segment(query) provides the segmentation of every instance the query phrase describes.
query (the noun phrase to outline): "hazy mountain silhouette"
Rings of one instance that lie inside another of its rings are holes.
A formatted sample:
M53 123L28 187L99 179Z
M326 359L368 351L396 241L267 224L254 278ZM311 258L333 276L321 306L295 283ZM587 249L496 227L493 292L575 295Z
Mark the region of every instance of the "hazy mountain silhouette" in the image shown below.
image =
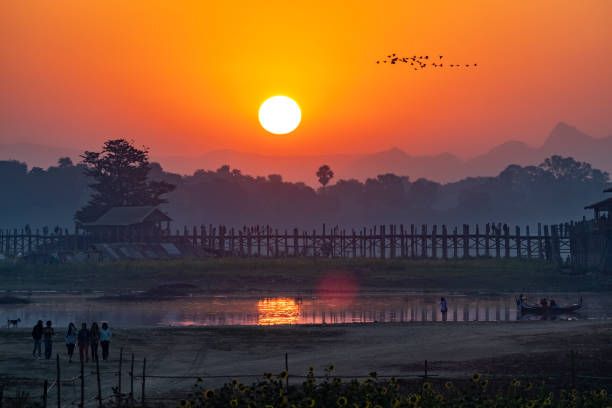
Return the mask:
M350 155L272 156L241 152L233 150L215 150L196 157L172 156L160 156L152 152L152 160L160 162L167 171L183 174L191 174L198 169L216 169L225 164L241 169L243 173L256 175L281 174L286 181L302 181L311 185L317 185L315 170L322 164L327 164L333 169L336 176L333 180L353 178L363 180L375 174L391 173L409 176L413 181L421 177L440 182L451 182L472 176L495 176L510 164L527 165L537 165L547 157L554 155L572 156L577 160L589 162L596 168L612 173L612 161L608 160L612 152L612 136L601 138L595 138L585 134L574 127L561 122L555 126L544 143L539 147L532 147L520 141L509 141L493 148L489 152L467 160L462 160L450 153L424 156L412 156L397 148L369 154ZM10 145L0 145L0 159L15 159L24 161L31 165L45 168L57 162L59 156L69 156L77 163L80 150L21 143Z

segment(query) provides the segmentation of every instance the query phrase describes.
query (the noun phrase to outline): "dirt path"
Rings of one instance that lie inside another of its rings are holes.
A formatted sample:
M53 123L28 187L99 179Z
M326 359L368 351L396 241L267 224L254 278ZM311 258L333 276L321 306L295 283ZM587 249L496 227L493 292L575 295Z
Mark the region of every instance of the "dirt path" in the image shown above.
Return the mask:
M583 354L582 362L585 367L597 363L601 370L612 370L610 347L612 343L612 323L580 321L542 322L544 321L507 323L428 323L277 327L161 328L115 330L110 362L101 362L103 397L111 397L111 386L116 386L119 348L124 347L123 381L122 392L129 392L129 369L131 354L136 356L135 373L141 374L143 357L147 357L147 374L160 376L239 375L247 374L278 373L284 369L284 353L289 352L290 373L303 374L313 365L320 375L328 364L334 363L339 376L363 375L373 371L390 375L421 374L424 360L429 360L429 372L445 376L458 377L468 376L475 371L497 374L512 373L500 362L509 359L520 362L517 369L525 370L525 364L539 356L547 361L556 354L559 369L567 369L565 356L571 348ZM36 381L55 380L55 361L32 360L29 330L1 329L0 334L0 380L6 384L5 395L10 397L18 387L30 390L34 399L39 397L42 387L33 385ZM79 403L79 362L68 364L62 340L58 335L54 352L60 352L62 379L75 378L73 385L63 385L63 404ZM192 379L147 378L147 395L165 395L176 390L186 389L194 383ZM93 406L96 391L95 366L91 361L86 367L86 386L88 403ZM212 386L224 383L224 379L205 380ZM140 397L140 384L137 378L135 396ZM48 398L55 402L56 395L53 389Z

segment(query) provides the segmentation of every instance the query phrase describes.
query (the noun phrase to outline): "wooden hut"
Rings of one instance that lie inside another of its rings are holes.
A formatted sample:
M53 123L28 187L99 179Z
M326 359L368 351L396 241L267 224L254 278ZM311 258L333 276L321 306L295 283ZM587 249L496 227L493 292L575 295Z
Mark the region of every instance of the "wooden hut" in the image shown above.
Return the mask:
M165 235L170 231L170 226L171 218L157 207L151 206L132 206L130 207L114 207L110 209L96 220L92 222L77 224L77 229L85 230L88 235L92 237L94 241L100 242L145 241Z
M571 251L572 261L575 266L581 269L598 269L604 272L612 273L612 222L610 218L612 214L612 198L608 198L598 202L584 207L585 209L594 211L594 219L581 222L574 225L570 234ZM604 192L612 192L612 188L604 190Z

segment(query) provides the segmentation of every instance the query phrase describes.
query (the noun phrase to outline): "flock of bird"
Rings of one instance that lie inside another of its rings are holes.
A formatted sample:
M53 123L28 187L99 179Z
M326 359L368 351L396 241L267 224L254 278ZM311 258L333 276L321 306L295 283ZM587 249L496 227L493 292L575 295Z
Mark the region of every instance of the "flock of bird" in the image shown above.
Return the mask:
M478 67L478 63L468 64L458 64L445 62L442 55L436 56L423 55L419 56L416 55L408 57L401 57L394 54L387 55L387 59L377 60L376 64L395 64L402 63L408 65L415 70L430 68L474 68Z

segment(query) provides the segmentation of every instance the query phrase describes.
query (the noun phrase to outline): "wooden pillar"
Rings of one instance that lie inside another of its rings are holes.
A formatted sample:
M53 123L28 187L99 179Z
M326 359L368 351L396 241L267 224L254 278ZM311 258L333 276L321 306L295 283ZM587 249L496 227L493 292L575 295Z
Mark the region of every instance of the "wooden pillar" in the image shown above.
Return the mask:
M485 251L485 257L490 257L490 225L488 222L485 227L484 247Z
M389 225L390 233L389 239L390 253L390 258L393 258L392 259L396 257L396 229L395 225Z
M274 236L274 256L277 257L279 256L279 234L278 229L275 229Z
M386 255L386 229L385 225L381 225L380 228L380 257L381 259L385 259Z
M357 257L357 249L356 244L357 246L357 239L356 232L353 228L352 230L352 256L353 258Z
M456 225L453 230L453 238L452 236L453 242L453 256L455 259L458 258L458 233Z
M428 257L427 242L427 226L426 224L422 224L421 237L421 256L424 260Z
M542 223L539 223L538 221L538 258L543 259L544 257L544 247L542 244Z
M437 259L437 226L435 223L432 227L431 240L431 255L433 260Z
M509 228L505 223L503 227L504 231L504 242L505 258L509 258L510 256L510 243Z
M521 245L520 227L517 225L515 228L515 236L516 254L517 258L521 258L522 253L521 252Z
M528 224L526 227L526 240L527 246L526 244L527 253L527 257L528 259L532 259L532 249L531 245L530 228Z
M495 242L496 258L500 258L501 256L500 236L501 233L499 225L496 226L494 223L493 226L495 230Z
M479 230L479 226L477 223L475 226L475 238L474 242L475 248L475 254L478 259L480 256L480 244L481 242Z
M448 258L448 236L447 229L446 225L442 225L442 258L445 260L449 259Z
M470 254L469 253L469 225L464 223L463 228L463 258L469 258Z
M416 247L415 236L416 232L414 224L411 224L410 247L411 245L411 255L412 259L415 259L416 257Z

